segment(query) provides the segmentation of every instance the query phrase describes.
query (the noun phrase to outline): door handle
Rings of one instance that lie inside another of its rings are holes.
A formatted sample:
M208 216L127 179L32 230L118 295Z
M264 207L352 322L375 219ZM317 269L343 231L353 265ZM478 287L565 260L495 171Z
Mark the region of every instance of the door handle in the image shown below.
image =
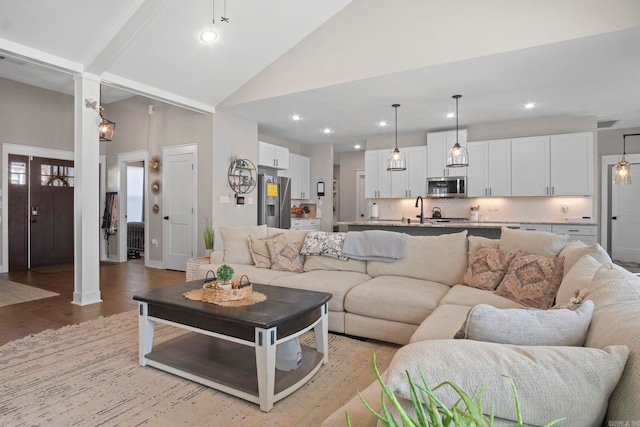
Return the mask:
M165 216L164 219L165 220L169 220L169 216Z
M611 220L617 220L617 216L613 216L612 215Z

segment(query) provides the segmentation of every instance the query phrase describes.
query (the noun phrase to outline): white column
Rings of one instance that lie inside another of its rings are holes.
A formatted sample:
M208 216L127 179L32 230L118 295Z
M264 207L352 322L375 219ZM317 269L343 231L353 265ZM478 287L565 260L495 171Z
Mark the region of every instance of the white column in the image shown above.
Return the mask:
M74 120L75 180L74 213L74 277L75 285L72 303L80 306L101 302L99 279L99 245L100 223L99 194L99 140L98 131L99 115L97 110L85 107L85 99L90 99L100 104L100 78L93 74L83 73L75 76Z

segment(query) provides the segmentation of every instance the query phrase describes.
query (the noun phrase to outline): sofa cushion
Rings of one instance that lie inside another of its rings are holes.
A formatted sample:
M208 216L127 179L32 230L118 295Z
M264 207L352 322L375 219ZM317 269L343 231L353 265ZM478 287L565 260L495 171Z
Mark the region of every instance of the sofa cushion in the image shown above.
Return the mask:
M640 405L637 400L640 395L640 277L636 276L624 269L611 263L607 263L600 267L586 291L586 298L593 301L595 305L595 309L591 325L585 341L585 346L598 348L616 344L624 345L628 347L630 354L620 382L610 398L607 419L609 426L616 422L640 420Z
M492 405L496 417L515 420L514 397L509 382L501 376L506 375L512 378L516 386L522 410L524 425L541 425L558 418L566 417L570 426L600 426L605 415L608 399L620 378L629 352L624 346L611 346L602 350L582 347L542 346L518 346L467 340L428 340L409 344L398 350L387 371L387 386L399 396L405 399L411 399L405 370L415 379L419 379L421 371L432 387L445 381L451 381L470 394L489 383L483 395L484 407L488 412ZM458 399L450 387L444 387L436 391L436 395L450 408Z
M461 281L461 284L485 290L495 290L502 280L511 262L517 253L510 252L499 249L489 248L479 245Z
M563 278L556 296L556 305L561 306L570 302L570 299L576 296L576 293L585 288L590 284L597 270L601 267L602 263L598 261L589 254L583 256L577 261Z
M302 255L324 255L341 259L345 259L347 258L342 256L342 249L346 235L346 233L332 233L320 231L312 231L307 233L301 252Z
M457 338L506 344L524 345L569 346L583 346L591 320L594 308L593 301L586 301L575 310L565 309L549 310L527 309L500 309L484 304L477 305L471 309L461 329L454 337Z
M450 304L457 305L461 305L471 307L477 304L488 304L500 308L518 308L523 306L517 302L497 295L492 291L481 290L463 285L456 285L451 288L440 302L440 305Z
M597 243L588 246L581 241L574 241L572 242L568 242L563 248L558 255L560 257L564 257L564 268L563 275L566 276L575 263L584 255L589 255L591 256L602 264L607 263L612 261L608 253Z
M500 248L501 249L513 252L524 251L542 256L551 257L557 256L562 249L568 239L568 235L559 235L547 232L519 230L506 227L501 227Z
M222 239L225 254L224 257L224 262L228 264L253 264L253 260L250 253L248 240L249 236L256 238L263 238L267 237L267 228L265 224L260 226L228 227L219 227L219 231Z
M384 276L401 276L441 283L450 286L459 283L467 268L467 257L468 247L466 235L466 230L462 232L435 236L408 236L406 243L405 257L394 262L367 261L367 272L371 277Z
M330 311L344 311L344 301L347 294L352 288L370 279L366 274L354 272L342 271L327 271L317 270L278 278L270 283L274 285L301 289L331 293L332 297L328 305Z
M378 276L353 288L347 295L345 301L345 308L347 312L353 313L370 317L418 325L437 307L440 300L450 288L439 283L405 277L389 276Z
M272 227L267 227L267 236L271 237L278 234L284 234L284 242L298 242L303 243L305 238L308 231L306 230L293 230L276 228Z
M298 242L277 242L270 240L266 241L271 257L271 269L280 271L303 272L304 270L304 262L303 258L300 254L301 244Z
M468 236L468 244L469 248L468 252L468 262L470 263L475 254L477 250L478 246L483 245L481 246L492 248L499 249L500 239L492 239L480 236Z
M259 268L271 268L271 257L267 245L267 239L276 242L284 242L284 233L280 233L273 236L265 238L255 238L249 235L249 249L255 266Z
M352 271L366 274L366 261L352 259L342 260L325 256L306 256L304 267L305 271L323 270L336 271Z
M295 275L295 273L286 271L280 271L256 267L255 265L239 264L229 264L234 270L234 278L239 279L244 275L246 275L252 283L268 284L273 280L284 276ZM197 279L204 279L209 269L215 273L220 264L209 264L207 265L203 265L198 268L197 275Z
M420 325L411 337L410 342L415 342L436 339L452 339L462 326L466 319L469 311L472 307L452 304L445 304L437 307Z
M531 307L545 309L552 307L562 279L564 258L539 256L534 254L520 252L512 261L504 278L496 290L496 294L514 300Z

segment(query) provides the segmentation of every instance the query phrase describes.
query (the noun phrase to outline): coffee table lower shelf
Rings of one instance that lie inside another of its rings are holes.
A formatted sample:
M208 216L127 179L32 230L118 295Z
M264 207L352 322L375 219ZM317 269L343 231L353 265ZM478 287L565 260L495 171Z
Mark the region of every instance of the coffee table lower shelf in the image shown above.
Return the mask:
M155 346L152 352L145 355L146 364L176 375L255 403L260 403L256 370L256 356L254 348L244 345L197 333L191 332ZM302 362L298 369L290 371L275 370L274 403L292 393L306 383L321 368L324 355L312 347L302 346Z

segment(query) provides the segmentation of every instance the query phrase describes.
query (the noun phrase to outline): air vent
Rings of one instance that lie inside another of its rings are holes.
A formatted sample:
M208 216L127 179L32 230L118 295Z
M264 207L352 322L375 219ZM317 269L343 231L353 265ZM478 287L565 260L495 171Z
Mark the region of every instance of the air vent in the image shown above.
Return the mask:
M597 124L597 128L599 129L606 128L610 128L619 121L617 120L605 120L601 121L598 121Z

